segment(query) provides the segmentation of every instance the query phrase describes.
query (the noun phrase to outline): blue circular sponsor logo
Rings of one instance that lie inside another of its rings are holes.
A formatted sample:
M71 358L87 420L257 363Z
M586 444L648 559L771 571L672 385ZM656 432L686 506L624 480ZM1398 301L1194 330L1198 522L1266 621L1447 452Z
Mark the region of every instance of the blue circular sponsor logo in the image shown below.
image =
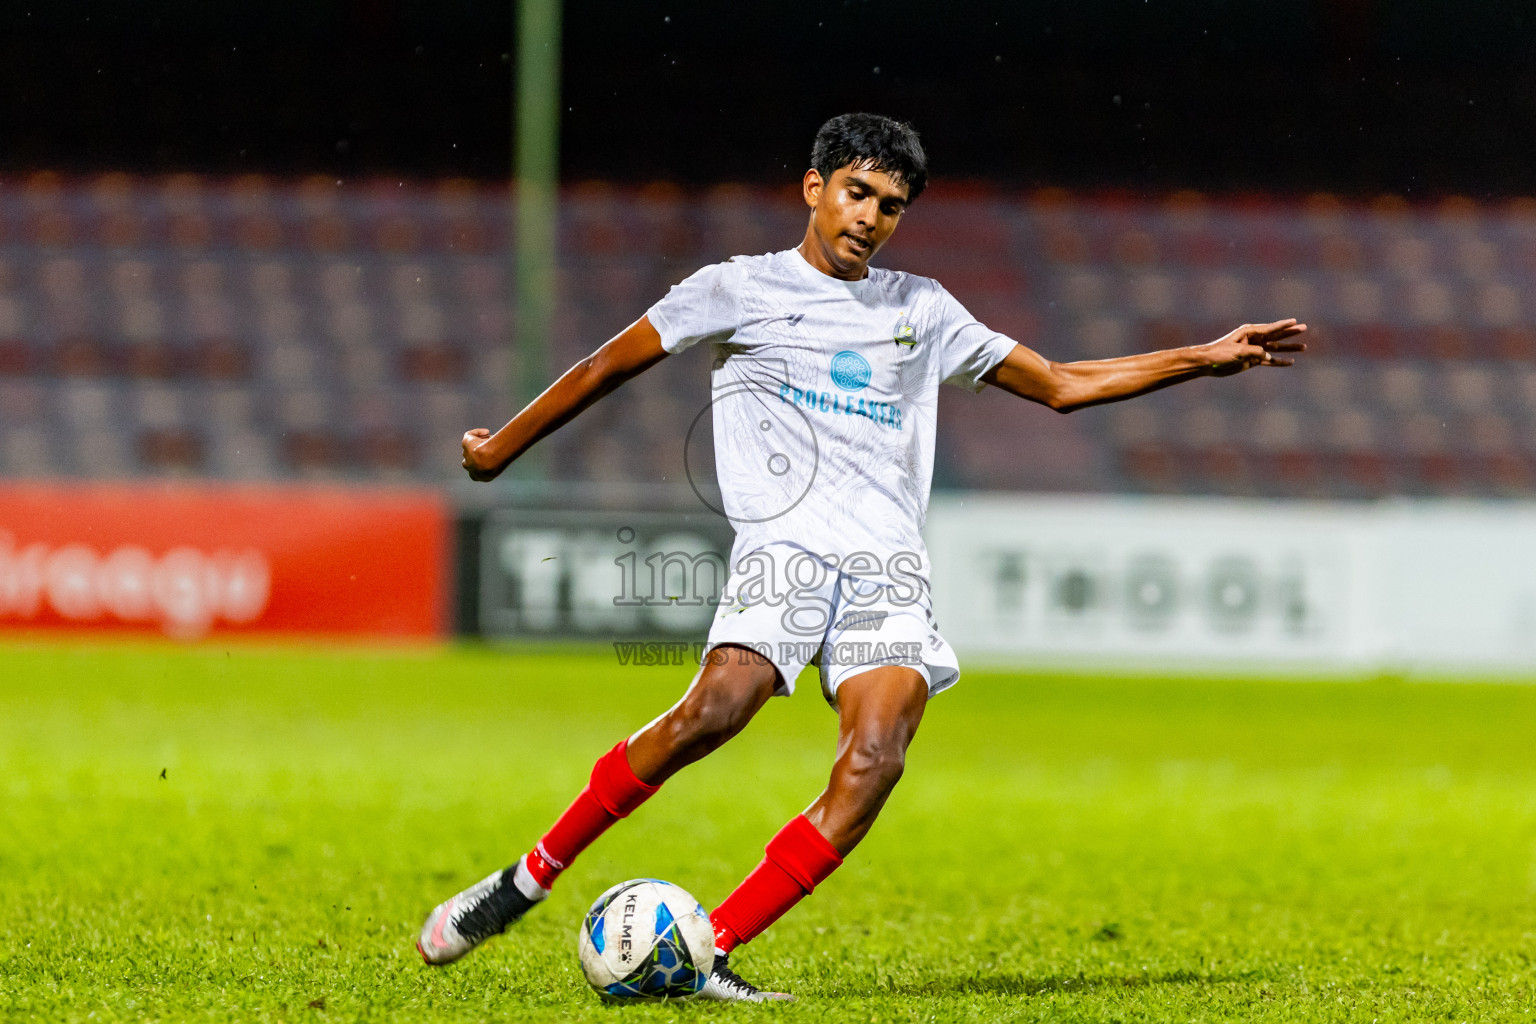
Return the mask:
M868 386L872 376L871 366L863 357L854 352L845 350L838 353L831 359L830 374L833 383L839 388L846 391L856 391Z

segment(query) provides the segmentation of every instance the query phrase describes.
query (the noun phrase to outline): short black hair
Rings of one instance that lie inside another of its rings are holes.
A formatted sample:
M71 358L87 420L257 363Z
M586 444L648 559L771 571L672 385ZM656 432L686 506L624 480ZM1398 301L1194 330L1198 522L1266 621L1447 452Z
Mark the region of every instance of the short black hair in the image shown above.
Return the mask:
M917 133L910 125L881 115L865 113L848 113L831 118L818 131L812 149L811 166L827 181L837 169L851 164L859 168L882 171L908 187L908 203L914 201L927 185L927 158Z

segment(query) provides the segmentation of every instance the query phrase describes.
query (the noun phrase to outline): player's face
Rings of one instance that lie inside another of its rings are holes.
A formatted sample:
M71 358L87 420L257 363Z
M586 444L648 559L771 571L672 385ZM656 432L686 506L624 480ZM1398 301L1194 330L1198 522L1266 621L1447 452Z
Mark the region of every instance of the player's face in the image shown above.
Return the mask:
M848 165L838 169L826 180L814 169L807 171L803 183L804 198L812 210L810 231L803 250L814 265L835 277L857 281L866 276L868 262L894 231L907 204L908 186L896 183L886 172Z

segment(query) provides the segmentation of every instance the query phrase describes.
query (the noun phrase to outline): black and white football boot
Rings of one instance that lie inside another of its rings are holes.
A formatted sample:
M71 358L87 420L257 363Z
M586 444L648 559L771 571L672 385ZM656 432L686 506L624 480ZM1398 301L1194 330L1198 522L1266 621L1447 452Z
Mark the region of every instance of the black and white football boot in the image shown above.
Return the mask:
M794 996L786 993L765 992L741 978L730 968L728 955L716 952L712 973L696 998L709 1000L754 1002L777 1001L794 1001Z
M501 933L546 896L547 892L528 879L525 887L518 884L519 864L494 873L475 885L457 894L435 908L424 923L416 947L428 965L444 965L459 959L488 938ZM527 896L525 888L537 893L536 897Z

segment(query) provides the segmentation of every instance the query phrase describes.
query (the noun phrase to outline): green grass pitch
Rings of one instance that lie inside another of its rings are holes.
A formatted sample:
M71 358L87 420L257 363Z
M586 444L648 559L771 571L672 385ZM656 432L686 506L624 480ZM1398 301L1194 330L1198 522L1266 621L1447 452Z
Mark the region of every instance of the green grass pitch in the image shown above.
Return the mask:
M603 1005L586 989L574 956L574 929L585 905L610 883L638 875L673 879L712 906L758 861L765 839L818 793L830 762L836 723L813 686L769 706L743 737L683 775L586 854L530 919L457 966L428 970L412 948L419 922L434 903L518 855L580 787L595 756L669 704L686 682L686 669L620 667L610 652L459 649L411 652L11 643L0 648L0 1020L411 1021L1530 1021L1536 1012L1536 689L1521 686L1046 677L973 672L930 707L904 779L870 838L822 889L736 958L744 976L798 994L794 1006Z

